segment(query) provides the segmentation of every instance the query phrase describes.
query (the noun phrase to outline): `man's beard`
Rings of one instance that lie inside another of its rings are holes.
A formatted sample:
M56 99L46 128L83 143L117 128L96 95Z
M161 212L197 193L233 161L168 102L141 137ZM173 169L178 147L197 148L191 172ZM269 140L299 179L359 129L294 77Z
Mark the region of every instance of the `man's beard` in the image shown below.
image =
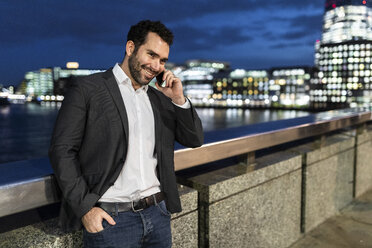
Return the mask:
M131 54L133 55L129 57L128 64L129 70L132 77L135 82L133 83L136 83L142 86L149 84L149 82L153 79L145 80L147 79L142 80L141 77L141 69L150 71L156 75L159 74L148 67L141 65L136 56L137 54L138 53Z

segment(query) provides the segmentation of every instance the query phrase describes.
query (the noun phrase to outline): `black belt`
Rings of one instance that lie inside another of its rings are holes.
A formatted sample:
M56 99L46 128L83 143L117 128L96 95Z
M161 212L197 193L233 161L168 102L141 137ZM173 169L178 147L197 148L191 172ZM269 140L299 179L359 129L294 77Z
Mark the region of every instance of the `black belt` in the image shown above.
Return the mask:
M97 201L96 206L101 208L107 212L110 213L114 213L123 212L131 210L135 212L137 212L147 208L153 205L155 205L155 201L157 204L165 199L164 193L163 192L159 192L157 193L141 199L137 201L127 202L98 202Z

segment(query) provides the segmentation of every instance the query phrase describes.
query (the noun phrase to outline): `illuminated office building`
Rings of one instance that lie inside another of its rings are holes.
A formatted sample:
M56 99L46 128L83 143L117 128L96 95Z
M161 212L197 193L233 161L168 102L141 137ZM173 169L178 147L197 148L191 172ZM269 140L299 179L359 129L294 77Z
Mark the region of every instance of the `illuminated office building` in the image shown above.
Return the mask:
M292 67L290 68L272 68L270 71L270 78L269 85L270 95L273 108L274 107L308 108L310 105L310 98L309 96L311 79L312 81L317 75L315 68L311 67L298 67L294 68Z
M185 63L188 68L200 67L203 68L210 68L214 69L218 71L228 71L230 68L230 64L227 62L216 61L208 60L189 60L185 62Z
M181 80L183 83L184 93L187 97L191 99L195 105L204 106L213 104L213 98L212 100L213 90L213 81L216 74L226 71L230 68L230 64L226 62L203 60L189 60L185 62L185 67L173 67L172 70Z
M102 71L103 70L95 70L72 68L66 68L55 67L51 68L44 68L37 71L33 71L25 73L25 78L22 83L23 87L20 87L18 91L21 94L28 96L33 99L44 100L56 100L56 96L63 96L74 77L83 76Z
M228 73L220 74L214 79L213 86L212 105L217 106L235 106L258 107L266 107L270 106L269 85L269 80L267 70L249 70L237 69Z
M318 108L337 108L357 105L368 106L372 99L372 66L371 62L372 58L372 1L368 0L326 0L322 39L316 43L315 64L319 69L319 78L312 83L310 95L311 107Z
M56 95L65 95L66 92L73 79L76 77L82 76L86 76L91 74L103 71L103 70L84 69L72 68L65 68L55 67L51 70L53 70L53 83L54 81L53 90L53 94Z
M53 82L52 69L48 68L44 68L37 71L33 71L25 73L25 80L26 86L25 91L26 89L25 95L31 96L32 97L40 95L49 95L53 93Z

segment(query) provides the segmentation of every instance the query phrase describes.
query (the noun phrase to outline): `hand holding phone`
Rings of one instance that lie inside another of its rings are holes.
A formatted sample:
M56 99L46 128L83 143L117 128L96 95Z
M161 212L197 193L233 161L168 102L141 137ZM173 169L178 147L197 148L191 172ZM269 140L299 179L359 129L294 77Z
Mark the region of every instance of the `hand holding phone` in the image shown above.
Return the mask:
M163 93L163 94L172 99L173 102L179 105L180 105L184 104L186 100L183 94L183 89L181 80L177 77L170 70L166 70L158 74L156 77L157 81L155 85L157 89ZM164 78L165 80L162 79Z
M162 72L158 75L156 77L157 83L158 81L159 86L163 87L163 82L164 82L163 78L164 74L164 71Z

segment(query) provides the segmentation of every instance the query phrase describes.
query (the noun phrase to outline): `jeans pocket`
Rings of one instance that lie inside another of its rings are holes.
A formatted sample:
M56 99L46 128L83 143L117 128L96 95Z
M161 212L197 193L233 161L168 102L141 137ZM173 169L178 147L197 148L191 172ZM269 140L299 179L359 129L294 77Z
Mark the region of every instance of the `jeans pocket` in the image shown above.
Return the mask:
M156 205L159 210L163 215L167 216L171 216L171 213L167 210L166 206L165 201L162 201Z

